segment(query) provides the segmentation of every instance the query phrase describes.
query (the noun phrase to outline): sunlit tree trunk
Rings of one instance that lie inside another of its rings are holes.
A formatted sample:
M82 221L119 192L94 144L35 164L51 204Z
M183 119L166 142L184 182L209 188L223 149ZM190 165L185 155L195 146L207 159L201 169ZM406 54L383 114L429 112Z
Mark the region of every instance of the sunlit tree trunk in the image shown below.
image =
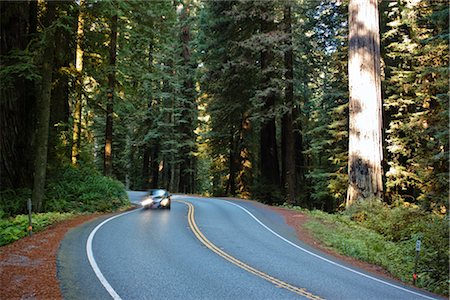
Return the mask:
M75 98L73 110L73 121L72 144L72 153L71 157L72 165L76 165L79 157L81 141L81 131L82 109L82 93L83 89L82 85L83 59L83 53L82 44L84 36L84 23L85 15L84 17L85 0L80 0L79 5L79 9L77 31L77 38L76 59L75 63L76 67L75 94Z
M382 198L383 187L382 182L382 106L380 76L380 51L378 5L378 0L350 0L349 7L349 91L350 95L349 104L349 163L348 167L349 177L349 184L346 203L347 207L356 201L373 197Z
M109 59L110 71L108 77L107 105L106 118L105 136L104 157L104 176L112 176L112 149L113 127L113 107L114 93L116 78L115 74L116 60L117 34L118 20L118 15L113 15L111 22L110 44L109 47Z
M45 32L47 44L43 52L42 61L42 79L40 88L40 92L37 98L37 113L36 136L36 152L34 170L34 180L32 196L33 206L33 210L38 212L42 210L45 189L45 185L47 164L48 139L49 129L50 109L52 82L52 72L54 56L54 50L55 46L54 41L54 29L48 29L55 19L55 7L56 3L51 1L47 3L47 8L44 21L47 30Z

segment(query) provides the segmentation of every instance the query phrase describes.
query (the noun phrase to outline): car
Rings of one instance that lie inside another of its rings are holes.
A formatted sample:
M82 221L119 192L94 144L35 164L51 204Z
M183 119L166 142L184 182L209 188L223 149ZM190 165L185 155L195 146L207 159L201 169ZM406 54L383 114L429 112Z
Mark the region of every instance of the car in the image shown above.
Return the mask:
M171 196L168 191L167 191L163 189L150 189L147 193L143 200L141 202L142 207L145 208L161 208L170 209L171 207Z

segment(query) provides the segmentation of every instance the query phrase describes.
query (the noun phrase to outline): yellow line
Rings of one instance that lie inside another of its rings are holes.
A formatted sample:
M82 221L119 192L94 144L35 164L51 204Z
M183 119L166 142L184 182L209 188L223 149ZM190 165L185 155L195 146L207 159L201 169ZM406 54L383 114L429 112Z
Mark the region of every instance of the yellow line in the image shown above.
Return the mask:
M198 240L208 248L214 252L228 261L248 272L266 280L272 283L277 287L284 288L290 291L305 297L309 299L320 300L324 300L323 299L306 291L306 289L297 287L271 276L248 265L225 252L219 248L206 238L197 226L195 221L194 214L195 209L193 204L179 200L175 200L188 206L188 223L191 229Z

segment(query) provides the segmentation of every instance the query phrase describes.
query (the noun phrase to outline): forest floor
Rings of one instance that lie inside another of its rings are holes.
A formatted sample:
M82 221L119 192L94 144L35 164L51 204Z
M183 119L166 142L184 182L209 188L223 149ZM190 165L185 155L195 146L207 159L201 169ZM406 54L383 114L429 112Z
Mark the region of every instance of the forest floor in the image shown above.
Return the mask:
M68 230L90 220L100 216L100 214L94 214L80 216L52 225L45 230L34 234L30 237L26 237L13 243L0 248L0 299L62 299L59 283L57 276L56 258L60 243ZM283 208L269 207L274 211L283 215L287 223L295 229L300 240L326 253L339 258L347 263L385 277L391 278L386 271L379 267L351 258L341 255L326 247L313 237L303 226L308 219L306 215L300 212Z

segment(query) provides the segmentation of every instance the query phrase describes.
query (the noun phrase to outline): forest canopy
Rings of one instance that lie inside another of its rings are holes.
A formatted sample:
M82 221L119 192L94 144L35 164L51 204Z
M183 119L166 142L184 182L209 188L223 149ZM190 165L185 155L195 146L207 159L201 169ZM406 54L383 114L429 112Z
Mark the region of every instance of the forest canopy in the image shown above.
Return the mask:
M186 0L174 1L80 1L1 1L1 108L0 113L1 195L32 195L36 209L45 211L51 198L49 188L64 170L89 168L121 182L128 189L140 190L161 186L173 192L251 198L270 204L288 204L334 212L345 208L352 182L361 184L374 169L348 155L354 106L350 101L357 94L349 88L352 71L348 68L353 44L349 34L353 18L349 13L349 4L359 2L356 12L372 1L309 1L305 0L241 1ZM368 111L369 119L365 123L379 122L379 140L374 144L380 149L378 174L379 188L373 193L360 192L358 198L377 198L392 206L411 205L442 215L448 214L448 120L449 10L447 1L425 0L380 1L377 11L377 43L374 47L379 57L379 121ZM2 196L2 210L6 211L15 206L6 203Z

